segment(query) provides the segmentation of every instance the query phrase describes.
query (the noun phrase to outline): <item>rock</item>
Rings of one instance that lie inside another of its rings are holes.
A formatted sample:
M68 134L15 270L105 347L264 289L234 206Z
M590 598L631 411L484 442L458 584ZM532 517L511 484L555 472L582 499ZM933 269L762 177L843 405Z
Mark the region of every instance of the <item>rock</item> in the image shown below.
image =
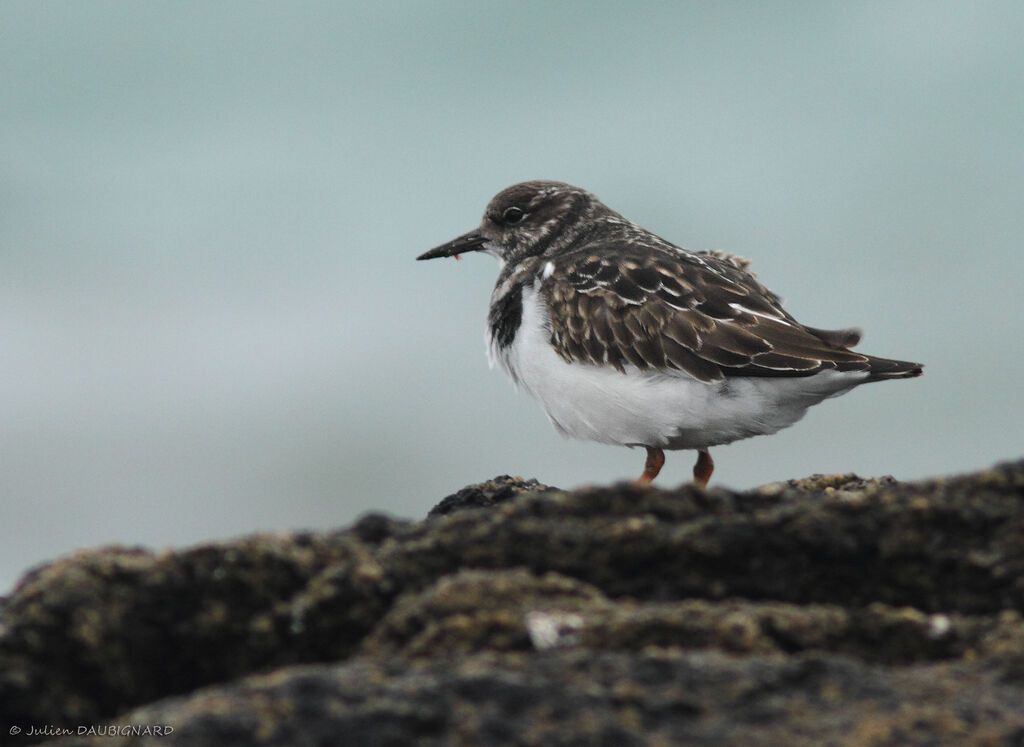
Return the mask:
M423 523L370 515L345 531L256 537L169 554L119 548L79 553L28 574L0 608L0 739L26 745L70 731L60 745L385 744L754 744L1024 744L1024 460L973 475L913 483L836 474L772 484L749 492L644 489L631 483L566 493L506 476L450 495ZM74 732L106 724L122 727L114 736ZM45 734L9 736L6 725L47 730Z
M372 554L355 530L318 536L307 534L257 537L178 553L155 554L139 549L112 548L75 554L28 574L0 608L0 724L95 724L141 703L286 664L342 657L352 650L389 606L390 595L385 585L375 581ZM329 613L342 609L325 638L318 613Z
M486 482L468 486L444 498L428 512L428 518L445 515L468 508L487 508L510 500L525 493L542 493L555 492L555 489L540 483L535 479L525 480L521 478L502 475Z
M489 653L420 662L356 659L342 664L293 667L161 702L135 712L130 719L137 724L174 726L173 735L133 743L208 746L268 744L424 745L559 744L603 745L688 744L1019 744L1024 735L1020 717L1019 689L999 682L997 674L974 667L931 665L894 674L849 658L812 654L789 657L736 657L713 650L689 652L656 648L633 652L595 651L577 648L533 653ZM73 738L61 744L90 744ZM132 743L106 739L105 744Z

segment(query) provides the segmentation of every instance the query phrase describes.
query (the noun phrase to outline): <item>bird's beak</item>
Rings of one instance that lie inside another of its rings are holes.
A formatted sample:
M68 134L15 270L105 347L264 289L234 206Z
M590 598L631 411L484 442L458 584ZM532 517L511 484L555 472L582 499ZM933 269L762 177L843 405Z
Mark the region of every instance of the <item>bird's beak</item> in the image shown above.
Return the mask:
M436 258L456 256L462 253L481 250L487 240L475 229L446 243L428 251L419 256L416 260L424 260Z

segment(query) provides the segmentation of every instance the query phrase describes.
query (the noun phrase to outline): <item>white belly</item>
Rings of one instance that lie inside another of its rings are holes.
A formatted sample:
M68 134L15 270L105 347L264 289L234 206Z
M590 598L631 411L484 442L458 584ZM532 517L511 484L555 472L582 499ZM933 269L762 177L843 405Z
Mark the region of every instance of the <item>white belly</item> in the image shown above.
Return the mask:
M807 377L738 377L705 384L681 372L642 371L627 365L625 375L609 366L565 362L550 345L546 309L537 291L528 287L523 290L521 325L511 346L499 350L493 340L488 339L491 364L499 363L517 384L539 400L556 429L567 436L609 444L654 446L671 449L705 448L756 435L773 433L798 421L810 407L828 397L844 393L869 377L867 373L826 371Z

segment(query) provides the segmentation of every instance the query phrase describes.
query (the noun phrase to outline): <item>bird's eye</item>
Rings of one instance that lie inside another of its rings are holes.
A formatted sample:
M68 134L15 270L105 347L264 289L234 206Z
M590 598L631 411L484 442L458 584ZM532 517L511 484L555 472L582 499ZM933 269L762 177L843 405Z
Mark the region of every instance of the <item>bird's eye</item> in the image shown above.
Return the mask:
M505 209L502 215L503 221L506 225L513 225L518 223L526 216L523 210L514 206L512 206Z

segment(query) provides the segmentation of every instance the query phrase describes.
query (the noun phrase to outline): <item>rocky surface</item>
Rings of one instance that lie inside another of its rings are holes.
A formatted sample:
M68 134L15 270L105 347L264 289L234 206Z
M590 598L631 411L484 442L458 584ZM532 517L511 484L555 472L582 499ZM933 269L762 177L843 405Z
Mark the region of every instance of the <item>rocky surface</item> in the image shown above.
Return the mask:
M13 744L107 745L714 744L1024 744L1024 460L972 475L915 483L827 475L769 485L753 491L642 488L629 484L565 492L503 476L445 498L421 523L370 515L343 531L265 536L164 554L119 547L78 553L28 574L0 605L0 739Z

